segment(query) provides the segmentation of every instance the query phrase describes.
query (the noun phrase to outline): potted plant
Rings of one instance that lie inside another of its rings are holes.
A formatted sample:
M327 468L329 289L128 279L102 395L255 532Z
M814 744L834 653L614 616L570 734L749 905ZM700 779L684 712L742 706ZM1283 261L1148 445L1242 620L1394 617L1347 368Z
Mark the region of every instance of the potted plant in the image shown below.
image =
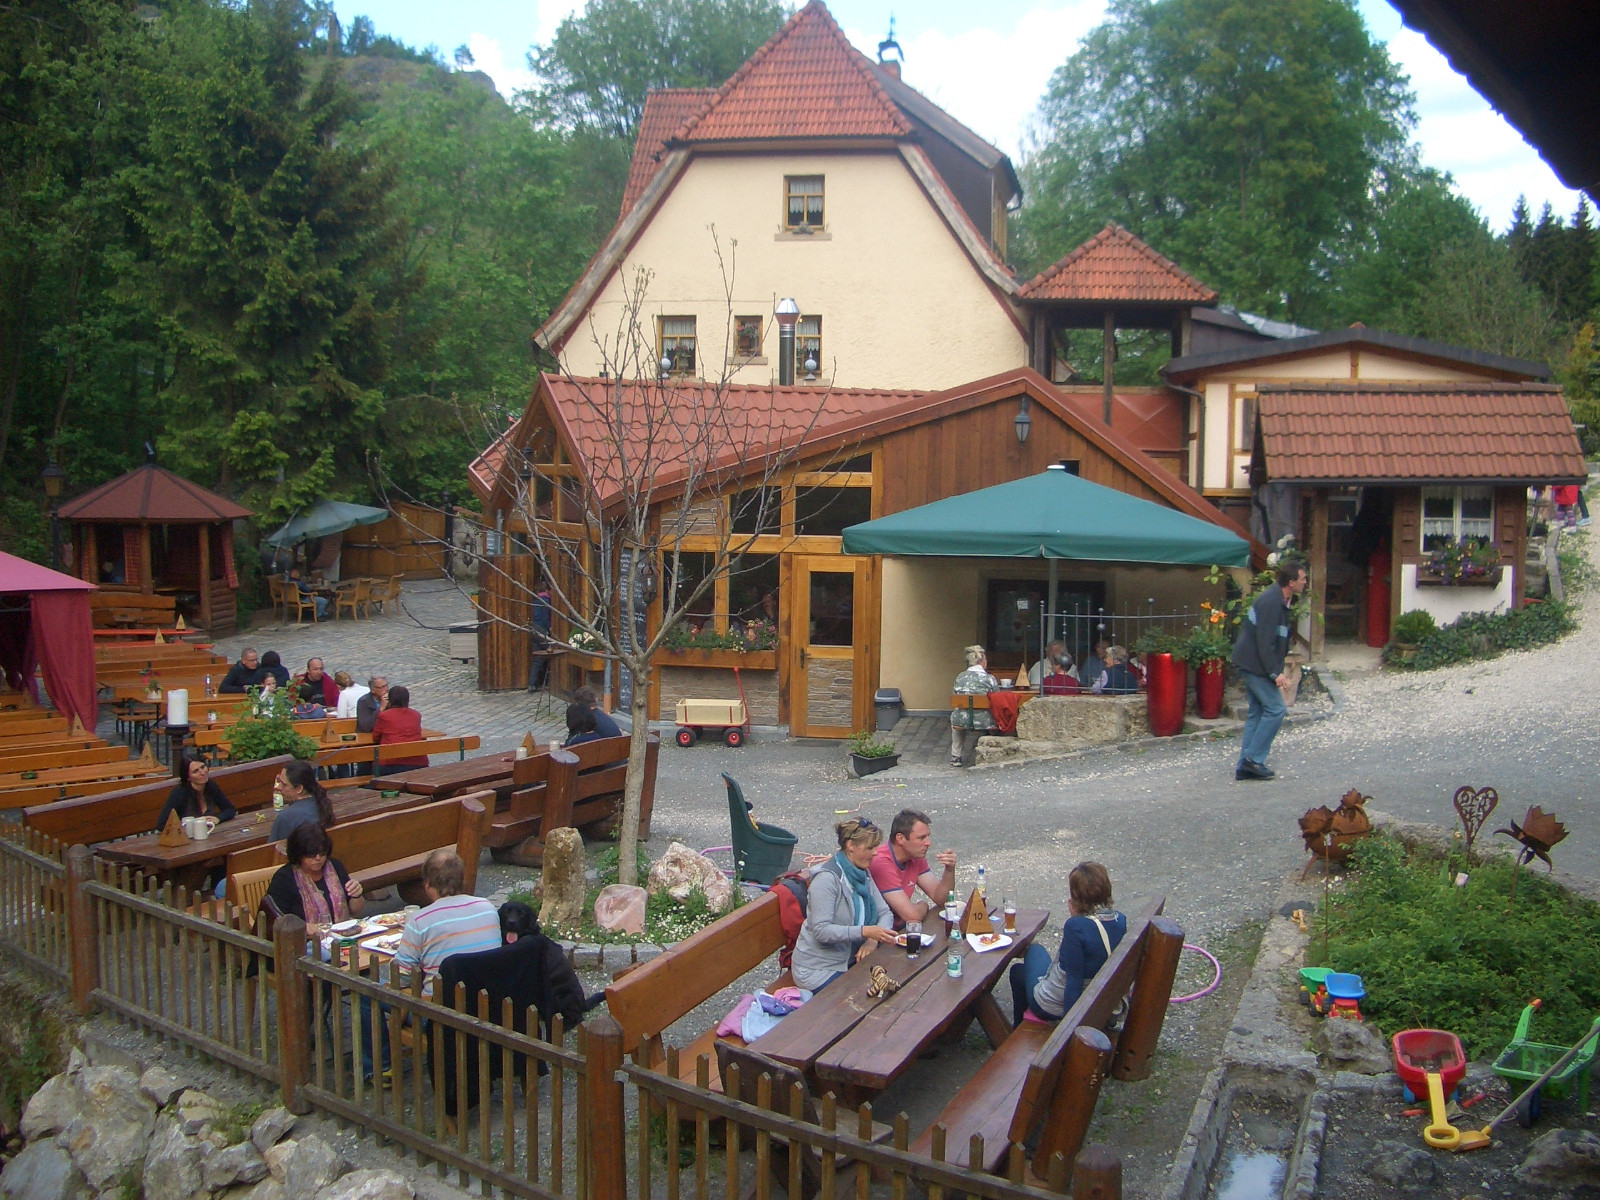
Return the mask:
M1205 602L1201 607L1207 614L1206 620L1191 629L1183 644L1183 657L1195 673L1197 714L1204 719L1215 719L1221 714L1226 659L1231 649L1224 613Z
M889 769L897 765L899 758L894 742L870 730L862 730L849 738L847 744L856 776L864 776Z
M1181 730L1185 708L1187 685L1187 668L1181 655L1182 643L1180 639L1163 628L1152 628L1138 638L1132 649L1142 657L1150 732L1157 737L1173 736Z
M1438 626L1432 615L1425 610L1413 609L1402 613L1393 623L1390 642L1383 654L1388 661L1408 664L1416 658L1421 642L1437 631Z
M313 760L319 749L319 742L295 730L292 714L293 701L287 689L274 691L263 706L260 696L260 688L246 689L252 696L252 705L247 715L241 717L229 733L229 759L235 762L255 761L285 754L301 759Z
M1441 541L1430 549L1427 558L1418 566L1418 583L1440 586L1497 586L1503 575L1502 557L1499 548L1488 539L1470 537L1458 540L1448 539Z

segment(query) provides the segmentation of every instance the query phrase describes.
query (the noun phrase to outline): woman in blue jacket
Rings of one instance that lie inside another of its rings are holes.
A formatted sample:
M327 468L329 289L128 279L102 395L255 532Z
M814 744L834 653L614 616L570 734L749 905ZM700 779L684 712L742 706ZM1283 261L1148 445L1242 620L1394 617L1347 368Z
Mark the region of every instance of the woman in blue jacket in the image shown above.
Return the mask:
M1036 943L1029 946L1025 959L1010 968L1015 1023L1020 1025L1027 1011L1046 1021L1060 1020L1078 999L1088 981L1099 971L1127 931L1126 916L1111 909L1112 890L1107 869L1098 862L1081 862L1070 872L1069 918L1065 925L1059 951L1053 963L1047 951Z

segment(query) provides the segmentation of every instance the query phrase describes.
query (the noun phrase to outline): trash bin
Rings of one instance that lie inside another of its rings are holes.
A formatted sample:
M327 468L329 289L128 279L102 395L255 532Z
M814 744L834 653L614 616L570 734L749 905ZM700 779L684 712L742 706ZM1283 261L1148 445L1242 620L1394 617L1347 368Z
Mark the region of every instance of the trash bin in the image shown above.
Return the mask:
M904 706L901 691L895 688L882 688L875 691L876 727L877 731L888 731L893 729L904 714Z
M449 657L464 662L475 659L478 653L478 622L466 622L449 625Z

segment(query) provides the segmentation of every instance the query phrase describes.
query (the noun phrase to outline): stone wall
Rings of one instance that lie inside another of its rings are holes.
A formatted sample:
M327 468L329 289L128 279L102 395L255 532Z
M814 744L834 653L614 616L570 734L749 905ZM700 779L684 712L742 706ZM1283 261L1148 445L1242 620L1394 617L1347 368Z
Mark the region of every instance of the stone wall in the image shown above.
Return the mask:
M979 740L978 762L993 762L1112 744L1149 736L1146 696L1142 694L1127 696L1044 696L1030 701L1019 710L1016 737L986 737Z
M658 660L661 720L673 721L677 700L688 698L737 700L739 696L739 687L732 670L723 668L681 667L664 665ZM774 670L740 670L752 724L775 725L779 724L778 672Z

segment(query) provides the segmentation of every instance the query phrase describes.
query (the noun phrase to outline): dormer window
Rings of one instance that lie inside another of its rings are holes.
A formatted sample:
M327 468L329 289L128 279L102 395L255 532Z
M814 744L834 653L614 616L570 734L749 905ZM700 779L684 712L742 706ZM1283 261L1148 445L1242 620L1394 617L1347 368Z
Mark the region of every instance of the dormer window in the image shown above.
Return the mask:
M824 176L786 176L785 181L786 200L785 205L785 229L790 232L820 232L824 226Z

